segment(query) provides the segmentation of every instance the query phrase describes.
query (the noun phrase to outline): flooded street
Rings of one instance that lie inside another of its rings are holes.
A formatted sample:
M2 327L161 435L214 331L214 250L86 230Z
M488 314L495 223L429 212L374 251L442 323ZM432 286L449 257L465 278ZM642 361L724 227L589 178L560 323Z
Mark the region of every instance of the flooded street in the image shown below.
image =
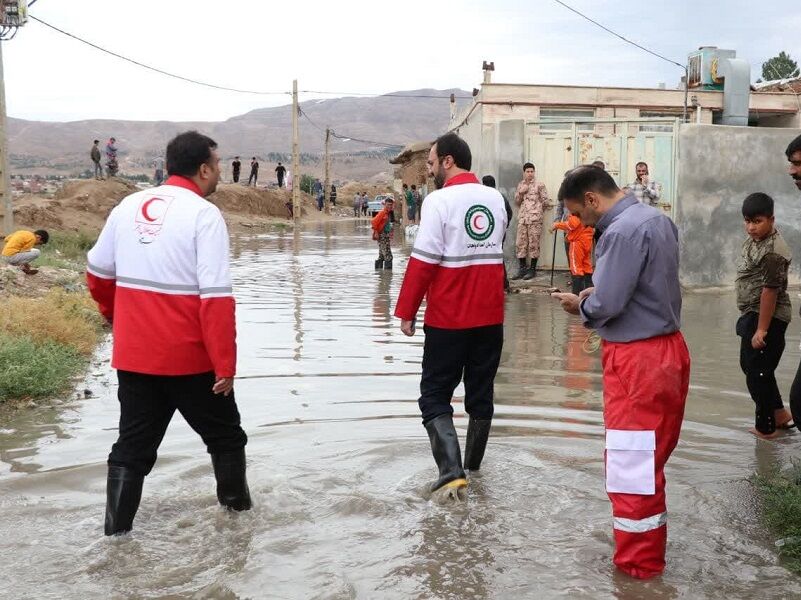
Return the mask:
M733 293L686 295L683 328L693 356L692 384L681 442L667 468L669 525L666 575L644 584L613 572L611 507L604 491L600 356L583 351L588 332L546 295L519 294L508 297L504 353L496 385L496 414L482 472L472 477L466 505L439 507L424 499L421 489L436 473L417 405L423 336L404 337L391 315L410 248L396 247L396 271L374 273L375 246L366 221L306 225L301 233L278 231L233 241L239 348L237 399L248 441L248 476L255 510L231 515L217 506L211 462L199 438L176 413L144 490L132 537L104 538L106 457L117 432L116 379L107 362L91 367L86 385L96 396L13 413L0 427L0 551L3 557L1 598L541 598L785 598L801 596L801 580L779 565L773 542L760 525L749 477L800 455L801 433L790 434L775 442L756 441L748 432L754 409L739 368ZM787 349L777 377L786 392L799 360L799 322L790 324ZM454 404L462 445L467 423L458 396Z

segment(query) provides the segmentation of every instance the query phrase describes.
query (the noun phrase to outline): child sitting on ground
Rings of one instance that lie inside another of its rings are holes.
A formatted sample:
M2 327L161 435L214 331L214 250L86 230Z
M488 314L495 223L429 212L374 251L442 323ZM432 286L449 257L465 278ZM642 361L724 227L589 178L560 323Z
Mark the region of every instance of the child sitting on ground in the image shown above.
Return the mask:
M591 257L594 231L592 227L584 226L576 215L570 215L567 221L556 222L551 227L551 232L558 230L565 231L568 244L568 257L571 274L572 293L577 295L586 288L592 287L592 277L593 269Z
M759 437L770 440L778 435L777 429L785 429L793 426L790 412L784 408L774 373L779 363L785 347L785 332L791 319L791 304L787 291L789 266L792 256L789 247L779 232L775 229L774 200L764 193L749 194L743 202L742 211L748 239L744 242L735 285L738 309L742 312L736 326L736 334L741 337L740 366L746 376L746 385L755 404L755 427L748 431Z

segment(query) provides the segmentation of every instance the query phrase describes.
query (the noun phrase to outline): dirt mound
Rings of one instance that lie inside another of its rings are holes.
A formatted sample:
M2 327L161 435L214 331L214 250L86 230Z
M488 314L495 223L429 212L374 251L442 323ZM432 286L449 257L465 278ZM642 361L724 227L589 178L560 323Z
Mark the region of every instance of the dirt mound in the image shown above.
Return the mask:
M286 201L291 201L291 193L284 189L263 189L245 186L238 184L221 184L217 189L208 199L225 213L232 213L271 217L287 217Z
M18 224L32 228L50 228L59 230L90 231L99 231L113 207L117 205L121 199L137 190L136 186L125 180L117 179L108 180L75 180L66 182L56 193L53 200L29 195L14 200L14 217Z
M109 210L115 206L121 199L130 194L135 192L139 189L127 180L114 178L107 180L75 180L66 182L54 195L55 201L62 201L65 206L79 208L105 209Z

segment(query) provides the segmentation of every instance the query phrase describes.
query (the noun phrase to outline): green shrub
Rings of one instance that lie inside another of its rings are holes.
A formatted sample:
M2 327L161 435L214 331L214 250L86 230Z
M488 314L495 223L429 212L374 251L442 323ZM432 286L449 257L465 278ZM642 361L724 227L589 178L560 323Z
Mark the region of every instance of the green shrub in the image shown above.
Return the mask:
M788 568L796 573L801 574L801 463L795 463L791 469L786 472L778 473L768 476L759 476L754 479L761 498L763 519L770 529L780 538L777 544L780 554L785 561Z
M71 377L85 365L85 359L77 351L67 346L51 342L37 343L28 337L17 337L0 334L0 371L3 375L0 379L0 402L10 399L35 398L49 397L65 391L71 387Z
M42 251L42 255L36 264L68 268L74 268L79 265L81 269L85 265L87 252L91 249L97 239L97 235L91 235L84 232L68 232L52 231L50 235L49 242L39 247Z

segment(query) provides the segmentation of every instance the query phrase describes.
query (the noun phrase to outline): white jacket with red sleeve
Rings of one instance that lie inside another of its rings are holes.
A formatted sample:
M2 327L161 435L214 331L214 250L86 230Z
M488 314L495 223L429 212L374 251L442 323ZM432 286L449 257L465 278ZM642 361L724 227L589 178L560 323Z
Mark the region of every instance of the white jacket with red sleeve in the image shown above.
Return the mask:
M395 316L409 321L415 318L423 299L427 296L425 324L433 327L447 329L464 329L501 324L504 320L504 300L503 239L507 223L507 215L503 198L497 190L480 184L473 173L465 172L450 178L442 189L433 192L426 197L422 205L421 220L395 309Z
M217 377L234 377L236 368L235 306L229 268L229 240L226 225L218 208L204 199L196 185L189 179L172 175L163 186L135 193L125 198L112 211L95 245L88 253L87 280L89 289L101 312L113 325L114 342L112 364L116 369L146 374L178 376L214 371Z

